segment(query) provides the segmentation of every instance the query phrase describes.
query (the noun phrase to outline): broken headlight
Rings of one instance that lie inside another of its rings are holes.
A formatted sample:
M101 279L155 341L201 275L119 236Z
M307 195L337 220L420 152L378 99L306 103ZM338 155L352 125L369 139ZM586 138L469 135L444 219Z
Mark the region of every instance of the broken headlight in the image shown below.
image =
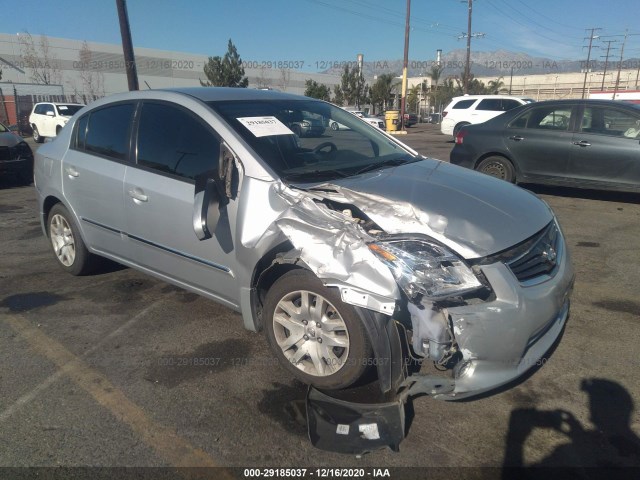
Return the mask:
M390 268L398 284L409 298L413 299L420 294L432 299L439 299L462 294L476 289L482 286L478 279L467 265L457 256L444 247L436 243L420 239L398 239L376 242L368 245L370 250Z

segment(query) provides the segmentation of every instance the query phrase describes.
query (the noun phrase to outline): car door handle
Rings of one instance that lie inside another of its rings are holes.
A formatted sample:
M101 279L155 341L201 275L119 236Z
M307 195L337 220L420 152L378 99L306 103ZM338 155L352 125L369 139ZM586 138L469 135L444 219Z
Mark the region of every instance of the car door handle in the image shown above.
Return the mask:
M148 200L148 196L143 193L143 191L138 188L134 188L130 190L129 189L128 193L130 197L141 202L147 202Z
M591 144L589 142L585 141L580 141L578 142L573 142L573 144L578 146L585 147L591 146Z
M508 138L515 141L520 141L524 140L524 137L518 135L515 135L510 137Z
M66 173L67 173L70 178L77 177L79 176L79 172L72 166L70 166L65 168Z

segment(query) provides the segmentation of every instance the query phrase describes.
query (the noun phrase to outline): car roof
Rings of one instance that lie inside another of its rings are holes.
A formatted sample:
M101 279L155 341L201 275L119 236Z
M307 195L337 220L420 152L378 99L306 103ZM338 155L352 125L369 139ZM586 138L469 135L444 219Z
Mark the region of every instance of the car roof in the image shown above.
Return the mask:
M640 109L640 104L636 104L617 100L595 99L575 99L542 100L528 105L529 106L559 105L576 104L607 106L616 106L625 108Z
M213 101L220 101L263 100L300 100L305 99L310 100L307 97L285 93L275 90L266 90L247 88L219 87L190 87L188 88L180 88L160 89L163 91L180 93L194 97L204 102Z
M65 105L72 105L85 106L85 104L83 104L72 102L64 102L48 101L44 101L42 102L38 102L33 106L37 105L42 104Z
M530 97L525 97L514 95L509 95L493 94L491 95L466 95L453 97L452 100L469 99L493 99L495 98L500 99L504 98L519 99L525 99Z

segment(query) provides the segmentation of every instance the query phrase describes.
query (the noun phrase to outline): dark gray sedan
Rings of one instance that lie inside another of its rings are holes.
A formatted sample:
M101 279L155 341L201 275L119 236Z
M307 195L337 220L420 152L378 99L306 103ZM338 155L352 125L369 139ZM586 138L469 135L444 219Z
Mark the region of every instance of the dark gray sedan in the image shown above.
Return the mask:
M473 169L515 183L533 183L636 192L640 190L640 106L617 101L572 99L534 103L517 108L484 123L464 127L455 138L455 145L450 155L450 163Z
M0 175L10 175L17 176L20 181L26 184L32 183L33 175L33 154L31 149L25 141L15 133L10 131L8 127L0 123Z

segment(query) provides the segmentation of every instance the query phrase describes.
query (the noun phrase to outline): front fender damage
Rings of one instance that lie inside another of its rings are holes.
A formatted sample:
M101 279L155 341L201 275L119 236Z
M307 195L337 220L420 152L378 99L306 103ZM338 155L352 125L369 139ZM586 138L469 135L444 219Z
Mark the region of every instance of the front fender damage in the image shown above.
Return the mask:
M395 400L389 403L364 405L334 399L310 386L307 398L308 429L312 443L320 448L359 454L385 445L395 449L404 436L404 404L410 396L421 394L436 396L453 392L454 379L431 374L414 374L407 377L406 360L397 325L412 332L411 345L413 352L420 357L444 365L455 357L457 347L445 309L429 302L412 303L402 294L390 269L377 258L367 246L380 235L386 234L372 218L391 216L393 226L404 221L425 233L440 237L447 220L442 218L429 218L405 205L395 206L383 202L375 196L327 185L310 190L291 188L281 183L271 184L269 192L272 218L265 218L264 212L255 212L259 217L240 235L243 245L250 248L275 236L285 236L295 249L275 259L274 263L294 263L304 265L327 285L338 288L343 301L357 307L373 345L375 357L386 362L377 361L381 391L394 392ZM358 205L366 205L366 214L360 209ZM255 225L265 226L256 230Z

